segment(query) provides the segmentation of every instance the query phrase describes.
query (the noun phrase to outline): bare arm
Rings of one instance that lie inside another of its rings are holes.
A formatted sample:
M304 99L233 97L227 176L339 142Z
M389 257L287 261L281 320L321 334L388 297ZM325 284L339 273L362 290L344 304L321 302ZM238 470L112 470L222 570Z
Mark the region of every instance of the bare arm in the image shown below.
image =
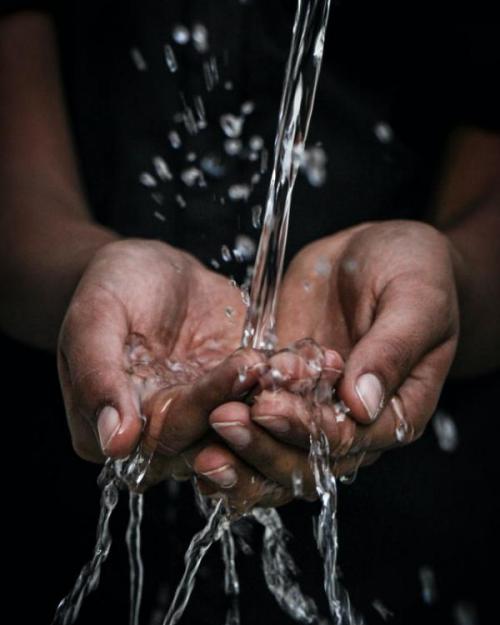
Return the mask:
M75 286L96 250L117 237L114 233L92 222L81 187L66 115L58 68L55 39L50 19L42 14L26 12L0 19L0 290L1 294L0 329L23 341L47 349L55 349L59 328Z
M500 299L500 135L473 129L462 129L456 132L451 144L452 150L438 195L435 225L447 235L456 253L455 261L460 309L461 329L457 352L452 371L456 375L474 375L488 371L500 365L500 325L499 321Z

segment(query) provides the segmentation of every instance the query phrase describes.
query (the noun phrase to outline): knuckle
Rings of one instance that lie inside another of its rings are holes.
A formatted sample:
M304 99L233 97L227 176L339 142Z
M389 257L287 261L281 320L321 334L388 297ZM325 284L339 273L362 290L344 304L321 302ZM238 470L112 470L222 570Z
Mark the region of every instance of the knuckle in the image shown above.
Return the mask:
M391 337L383 342L380 348L381 359L385 364L385 371L387 376L390 379L394 377L394 372L399 373L404 373L410 370L412 362L410 349L409 350L407 341L397 337Z

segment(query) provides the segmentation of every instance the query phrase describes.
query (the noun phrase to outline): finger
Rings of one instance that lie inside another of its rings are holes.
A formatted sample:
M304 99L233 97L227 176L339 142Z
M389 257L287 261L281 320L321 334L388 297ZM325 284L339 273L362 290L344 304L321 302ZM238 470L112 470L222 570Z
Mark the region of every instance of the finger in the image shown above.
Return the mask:
M439 346L451 340L455 332L451 319L450 306L442 292L434 288L413 290L411 281L406 280L404 288L400 283L389 284L379 302L374 323L358 341L346 362L345 373L339 385L339 396L351 409L353 418L364 424L374 421L380 415L392 396L396 393L407 377L424 356ZM443 365L436 370L437 382L439 386L448 371L450 361L443 361Z
M314 408L311 402L299 395L281 390L279 391L263 391L254 398L254 402L250 409L252 421L267 431L275 438L283 442L305 449L309 449L310 443L310 435L320 428L328 438L332 453L342 454L344 449L349 449L354 437L355 424L346 414L341 405L337 404L332 405L326 404Z
M128 328L123 308L113 297L100 293L98 298L91 298L83 294L75 297L62 326L58 349L59 369L65 406L74 447L77 452L84 457L125 457L133 451L139 439L143 424L140 415L139 399L129 376L126 371L125 350Z
M454 347L444 345L428 354L400 388L397 394L393 396L377 421L370 425L365 426L357 425L353 450L383 450L413 442L422 435L428 422L436 409L442 387L440 379L444 380L446 364Z
M292 497L291 493L278 485L274 485L250 468L228 449L220 445L214 444L202 450L194 460L194 469L199 479L201 492L205 494L222 493L226 499L230 508L242 513L246 512L256 505L269 505L278 506L290 501Z
M208 415L219 404L245 396L258 382L266 365L264 356L259 352L249 349L240 349L191 385L185 385L159 391L146 405L144 409L148 423L144 440L145 447L156 450L167 455L176 455L196 442L209 430Z
M277 441L261 428L257 427L251 420L249 407L244 404L233 402L216 408L210 416L210 423L213 428L229 447L235 451L242 460L272 482L278 483L288 489L293 489L293 476L295 471L304 476L304 491L306 496L313 497L315 493L315 487L309 465L308 453L304 451Z

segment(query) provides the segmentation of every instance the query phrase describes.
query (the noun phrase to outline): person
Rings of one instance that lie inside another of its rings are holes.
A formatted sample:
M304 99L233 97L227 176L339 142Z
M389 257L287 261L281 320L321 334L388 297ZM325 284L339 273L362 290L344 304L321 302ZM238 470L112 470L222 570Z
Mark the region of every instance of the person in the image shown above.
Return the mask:
M1 20L0 200L2 207L1 328L12 337L41 349L57 350L58 369L73 446L81 457L93 461L128 456L140 441L144 418L159 459L157 479L197 474L207 493L222 490L235 506L249 500L275 506L290 499L294 468L305 474L308 492L314 490L307 466L307 432L302 426L303 407L287 389L265 388L251 406L240 400L266 374L268 363L260 353L238 350L245 310L237 288L206 265L249 219L248 207L215 202L208 209L205 188L184 188L182 154L167 146L165 126L173 123L179 92L197 94L203 89L199 49L175 48L182 70L157 81L162 35L151 19L160 14L163 27L199 21L208 25L212 46L227 46L227 83L236 85L246 69L247 84L203 96L209 116L216 116L251 98L257 103L255 115L249 115L244 132L260 132L271 146L280 86L262 63L285 57L287 28L278 34L264 7L227 2L226 19L242 37L220 38L224 25L215 23L220 10L197 3L171 3L160 11L153 1L140 10L146 15L132 28L138 9L133 3L117 14L110 3L52 4L53 18L34 2L5 2L5 9L16 9ZM334 172L321 190L299 187L292 216L287 268L279 302L277 332L281 348L309 336L326 349L325 372L343 369L337 392L351 412L341 429L332 421L331 446L342 446L341 474L362 462L370 463L388 448L420 438L435 409L450 368L460 376L474 376L498 368L500 283L498 279L500 211L498 109L482 94L488 72L481 64L493 63L484 49L479 61L466 59L469 74L457 88L455 69L438 85L449 59L441 50L440 33L431 33L430 51L415 53L402 32L382 43L380 33L366 33L365 46L380 46L373 60L352 46L353 7L340 7L321 81L311 140L322 141ZM165 153L178 178L153 198L135 181L153 156ZM255 167L250 160L223 157L226 176L209 178L209 192L222 198L228 180L245 178ZM219 129L210 121L205 133L182 134L186 153L202 154L221 141ZM138 209L146 200L164 204L168 219L158 241L158 220ZM293 378L304 363L278 354L271 363ZM405 79L390 53L395 38L406 60ZM436 178L449 136L455 143L439 185ZM193 374L180 379L165 362L180 363ZM421 63L429 74L428 85L413 83ZM273 15L290 23L290 9L280 5ZM430 89L439 87L443 101L425 99ZM403 442L395 439L395 422L404 424ZM259 498L267 481L280 486L263 497ZM242 384L238 376L243 366L252 373ZM180 192L187 196L187 206L173 200ZM377 63L388 63L384 76L376 72ZM58 44L64 85L58 68ZM240 269L229 263L228 274Z

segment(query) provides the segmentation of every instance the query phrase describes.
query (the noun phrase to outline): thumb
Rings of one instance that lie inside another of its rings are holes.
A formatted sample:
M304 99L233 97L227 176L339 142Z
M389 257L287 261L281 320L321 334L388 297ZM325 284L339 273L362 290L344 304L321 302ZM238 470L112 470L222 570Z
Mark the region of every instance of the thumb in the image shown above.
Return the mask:
M73 446L78 454L87 460L102 461L104 456L124 457L130 454L137 445L142 428L139 399L125 365L125 348L128 332L128 326L125 311L121 304L110 295L100 293L97 298L77 296L71 304L61 329L58 350L58 365L62 390Z
M393 396L425 356L435 350L440 354L439 346L449 342L457 331L453 313L454 302L435 287L418 287L405 280L404 286L396 281L385 289L378 303L373 323L355 345L346 362L345 373L339 387L339 396L351 409L353 418L362 423L369 423L377 419ZM444 358L436 360L436 387L440 386L446 375L451 361L450 349L441 350Z

